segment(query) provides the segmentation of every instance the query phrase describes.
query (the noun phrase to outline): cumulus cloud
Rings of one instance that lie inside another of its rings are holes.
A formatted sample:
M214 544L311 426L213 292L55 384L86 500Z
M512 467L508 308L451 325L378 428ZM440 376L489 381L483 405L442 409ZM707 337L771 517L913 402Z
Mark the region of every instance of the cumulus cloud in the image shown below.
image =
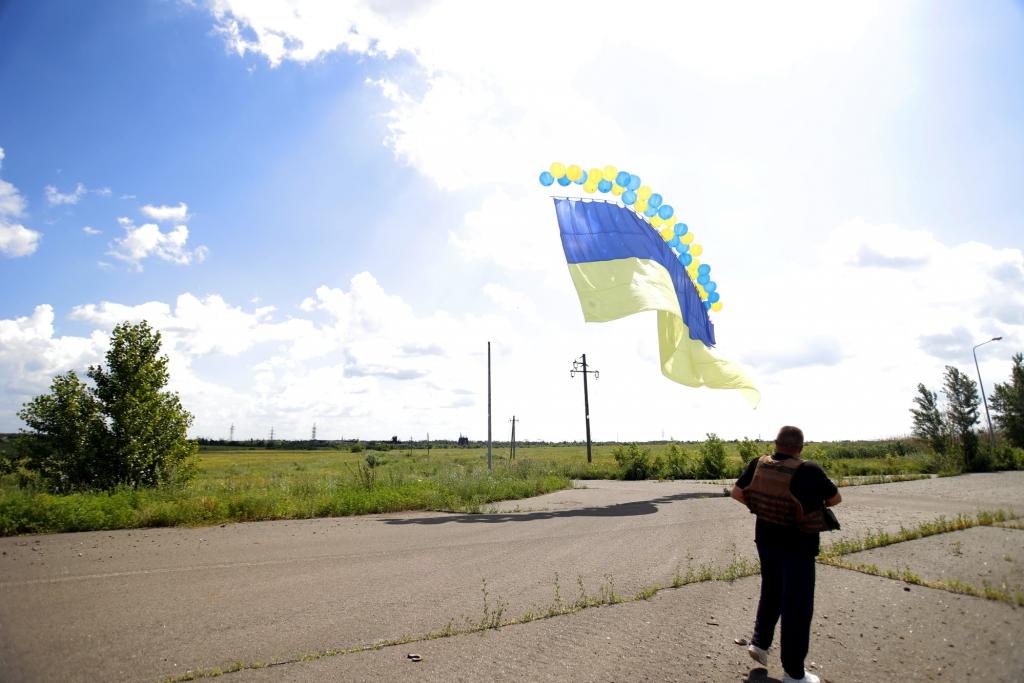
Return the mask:
M84 233L91 236L94 235L102 234L102 231L92 227L93 226L85 226L81 229Z
M42 234L25 226L11 221L24 215L26 204L16 187L7 181L0 179L0 255L10 258L28 256L37 250ZM0 147L0 163L4 158L4 152Z
M64 205L73 205L77 204L87 191L86 187L81 183L77 183L75 189L68 193L62 193L54 186L48 185L44 188L47 201L51 206Z
M164 233L156 223L148 223L137 227L130 218L123 217L118 219L126 234L110 243L111 248L108 254L128 264L132 269L139 271L143 270L142 261L151 257L180 265L203 262L208 254L208 248L202 245L190 250L187 246L189 234L188 226L180 223Z
M144 205L140 211L149 218L158 222L183 222L189 219L187 203L181 202L176 206L160 205Z

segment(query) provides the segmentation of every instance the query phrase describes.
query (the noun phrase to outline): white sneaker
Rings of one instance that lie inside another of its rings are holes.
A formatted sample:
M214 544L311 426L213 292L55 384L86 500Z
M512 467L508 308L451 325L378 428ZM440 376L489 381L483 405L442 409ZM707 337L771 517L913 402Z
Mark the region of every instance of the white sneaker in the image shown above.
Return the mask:
M767 667L768 659L768 655L767 651L752 644L750 644L747 651L751 658L764 667Z
M784 674L783 683L820 683L820 677L805 670L805 673L803 677L798 679L790 677L788 674Z

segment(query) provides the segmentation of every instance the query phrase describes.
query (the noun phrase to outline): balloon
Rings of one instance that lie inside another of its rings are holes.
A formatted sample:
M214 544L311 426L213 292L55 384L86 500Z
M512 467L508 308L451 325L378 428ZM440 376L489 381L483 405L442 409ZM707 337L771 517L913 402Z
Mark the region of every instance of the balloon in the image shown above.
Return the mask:
M657 229L661 227L664 221L656 214L652 216L650 222L652 226Z
M721 302L717 301L713 303L711 307L713 311L717 312L721 311L723 306Z
M638 194L638 198L634 205L634 210L639 213L643 213L647 208L647 200L640 198Z
M625 192L625 188L622 186L613 184L612 190L612 194L616 196L621 196Z
M717 284L713 281L709 281L705 286L706 290L709 292L715 292L717 288Z
M693 233L689 232L685 232L681 237L681 241L684 243L689 244L693 241L694 237L693 238Z
M638 175L632 174L630 178L628 185L628 189L634 191L638 190L641 184L641 180Z
M677 237L673 236L667 242L669 246L678 249L683 250L680 249L682 245L680 243Z
M713 304L719 301L720 297L719 293L715 291L711 291L708 295L708 300Z
M563 175L564 176L559 177L557 181L560 186L567 186L571 184L570 180L567 176Z
M635 192L627 189L622 195L622 200L624 204L629 205L633 204L637 200L637 196Z
M602 179L602 170L596 167L594 167L588 170L588 178L593 180L595 184Z
M695 257L702 255L702 246L698 244L692 244L690 251Z
M692 257L689 253L683 252L685 253L680 254L679 259L681 263L685 266L689 266L692 261Z
M545 171L540 174L539 179L540 183L544 186L549 186L553 184L554 178L552 174L547 171Z
M672 217L674 213L674 209L671 205L663 204L659 207L659 216L664 219L668 220Z
M587 181L583 188L587 193L594 193L597 189L597 184L592 182Z
M587 181L589 177L587 171L581 171L580 177L575 181L577 184L584 185Z
M670 230L666 230L663 226L659 231L659 234L664 241L671 243L671 240L674 239L674 234Z
M704 264L700 266L699 273L702 274L709 274L711 269L709 265L705 264Z
M550 171L553 177L557 179L565 175L566 171L566 167L562 163L558 162L553 162L550 167Z
M637 191L637 195L639 199L648 200L653 192L649 186L641 186Z
M703 301L703 303L705 310L709 310L710 309L712 305L710 301Z
M657 209L661 206L663 199L661 195L657 193L653 193L649 198L649 205L652 207Z
M677 258L681 264L685 266L684 261L685 257L689 256L684 252L680 252L677 256Z
M608 180L602 179L598 184L598 189L603 193L609 192L612 188L612 182Z
M676 223L674 230L677 235L682 236L686 235L688 231L688 227L685 223Z
M612 182L616 178L617 174L617 170L615 166L609 165L604 168L602 174L603 179Z
M656 215L657 211L656 207L653 207L648 204L648 208L643 212L646 217L650 218Z
M683 252L689 252L690 248L688 244L682 243L678 236L674 238L679 242L679 250Z
M577 165L573 164L568 167L566 171L566 174L570 181L576 182L581 177L583 172L581 168Z
M705 273L701 273L698 270L699 274L697 280L699 284L704 285L710 282L710 277ZM702 269L705 266L701 266Z
M624 171L620 171L617 175L615 179L616 184L625 188L627 187L631 179L630 174Z

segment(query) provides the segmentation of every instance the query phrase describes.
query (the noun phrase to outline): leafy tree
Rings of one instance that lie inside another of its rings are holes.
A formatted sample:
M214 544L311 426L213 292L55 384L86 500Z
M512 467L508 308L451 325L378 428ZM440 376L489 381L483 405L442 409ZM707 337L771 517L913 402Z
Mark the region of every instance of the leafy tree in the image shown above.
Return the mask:
M106 489L121 485L137 488L184 482L194 473L194 458L199 446L186 438L194 417L182 407L178 394L163 390L169 380L167 356L159 356L161 337L144 321L136 324L123 323L114 328L106 357L107 367L91 366L87 373L95 385L92 389L81 382L73 371L55 378L49 395L40 396L25 404L19 415L31 430L22 437L23 467L36 473L57 490L87 489Z
M103 469L99 461L99 453L105 442L106 426L100 404L73 370L54 378L49 394L38 396L25 404L18 415L33 432L32 437L19 440L17 452L17 465L35 473L57 491L66 491L78 488L103 488L105 484Z
M1013 364L1010 382L996 384L990 399L996 422L1000 430L1014 447L1024 448L1024 354L1018 353L1012 357Z
M928 441L935 452L942 454L946 452L948 442L947 435L948 429L939 408L937 393L931 391L920 382L917 388L918 394L914 399L917 408L910 408L913 416L913 433L917 436Z
M974 428L979 420L979 408L980 400L976 383L969 376L952 366L946 366L944 381L944 391L947 402L947 421L952 439L957 444L963 457L965 469L971 470L982 463L976 461L978 454L978 438Z

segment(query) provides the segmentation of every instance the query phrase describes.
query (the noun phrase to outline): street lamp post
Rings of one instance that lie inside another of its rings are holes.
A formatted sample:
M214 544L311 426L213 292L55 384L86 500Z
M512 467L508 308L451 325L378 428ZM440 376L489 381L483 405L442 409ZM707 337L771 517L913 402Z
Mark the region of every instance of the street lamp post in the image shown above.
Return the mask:
M980 368L976 354L976 349L988 343L1001 340L1003 337L993 337L993 338L974 346L972 352L976 366L976 370L978 374L980 388L983 400L990 439L990 443L993 454L995 450L995 444L994 433L990 416L987 404L987 400L980 372Z

